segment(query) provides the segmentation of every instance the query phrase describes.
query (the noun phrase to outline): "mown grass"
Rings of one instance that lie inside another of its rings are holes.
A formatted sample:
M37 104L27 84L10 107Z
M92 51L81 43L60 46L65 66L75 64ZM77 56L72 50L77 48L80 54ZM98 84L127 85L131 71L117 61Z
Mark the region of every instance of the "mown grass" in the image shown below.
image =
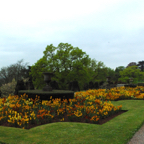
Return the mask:
M29 130L16 128L12 127L6 127L0 126L0 141L8 143L15 144L19 143L24 144L28 143L31 144L45 144L43 143L52 144L83 144L81 143L87 144L91 143L92 144L125 144L132 138L135 133L144 123L144 109L143 100L123 100L119 101L112 101L112 105L113 104L117 106L122 104L123 108L121 109L125 110L129 110L128 111L118 116L113 119L102 125L92 124L83 123L71 122L60 122L43 125L33 128Z

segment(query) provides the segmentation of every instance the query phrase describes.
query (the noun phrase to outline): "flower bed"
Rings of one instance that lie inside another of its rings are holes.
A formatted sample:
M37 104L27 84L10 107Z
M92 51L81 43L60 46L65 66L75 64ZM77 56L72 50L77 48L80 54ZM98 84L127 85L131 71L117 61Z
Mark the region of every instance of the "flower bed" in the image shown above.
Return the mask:
M64 121L64 118L68 118L71 121L75 120L80 121L84 118L85 122L90 122L98 124L101 119L104 119L120 111L122 107L122 105L116 107L116 106L112 105L110 101L109 100L116 100L121 98L140 99L144 99L144 94L140 94L140 90L144 92L144 87L136 87L135 89L131 89L131 88L126 89L123 87L119 87L121 88L114 88L110 90L101 90L103 89L95 90L89 90L85 92L79 92L75 93L75 95L74 99L70 99L70 103L69 106L67 100L62 101L62 103L60 99L50 100L52 101L47 101L42 105L39 104L39 100L35 98L34 104L33 106L32 98L28 100L28 96L24 94L20 99L18 96L11 96L11 95L7 98L3 98L2 103L0 107L0 124L3 124L5 121L9 123L9 125L15 127L26 128L31 124L38 124L54 122L55 119L59 119L60 121ZM107 102L108 99L109 102Z

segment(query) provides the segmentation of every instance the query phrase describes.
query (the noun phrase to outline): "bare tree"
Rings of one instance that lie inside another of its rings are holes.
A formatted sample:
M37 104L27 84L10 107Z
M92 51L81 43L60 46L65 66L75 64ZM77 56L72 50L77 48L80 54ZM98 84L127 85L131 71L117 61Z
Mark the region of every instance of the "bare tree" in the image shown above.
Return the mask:
M132 62L128 64L126 68L127 68L131 66L136 66L136 62Z
M24 65L21 65L21 63L23 60L23 59L19 61L18 62L18 63L10 65L9 67L5 67L1 68L0 75L1 79L0 80L0 87L3 83L4 84L11 82L14 77L16 81L21 79L24 78L25 78L27 69L26 70L26 66L28 63Z

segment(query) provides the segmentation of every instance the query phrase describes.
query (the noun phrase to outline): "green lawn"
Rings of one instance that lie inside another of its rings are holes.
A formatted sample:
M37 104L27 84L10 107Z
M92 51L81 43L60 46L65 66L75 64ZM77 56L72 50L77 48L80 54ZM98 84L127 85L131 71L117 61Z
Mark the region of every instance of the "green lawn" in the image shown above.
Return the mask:
M60 122L47 124L32 128L30 130L11 127L6 127L0 126L0 141L3 142L13 144L19 144L17 143L24 144L127 144L127 143L133 136L138 129L143 125L144 121L144 101L142 100L121 100L119 101L112 101L112 103L116 106L123 104L122 105L122 110L128 110L128 111L118 116L113 119L102 125L84 123L72 122Z

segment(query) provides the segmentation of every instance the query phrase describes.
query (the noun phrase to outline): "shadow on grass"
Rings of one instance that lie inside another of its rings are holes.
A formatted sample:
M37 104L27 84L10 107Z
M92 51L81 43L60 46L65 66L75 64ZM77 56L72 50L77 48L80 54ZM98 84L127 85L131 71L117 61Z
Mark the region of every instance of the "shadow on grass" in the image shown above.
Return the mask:
M8 144L10 143L5 143L0 141L0 144Z

